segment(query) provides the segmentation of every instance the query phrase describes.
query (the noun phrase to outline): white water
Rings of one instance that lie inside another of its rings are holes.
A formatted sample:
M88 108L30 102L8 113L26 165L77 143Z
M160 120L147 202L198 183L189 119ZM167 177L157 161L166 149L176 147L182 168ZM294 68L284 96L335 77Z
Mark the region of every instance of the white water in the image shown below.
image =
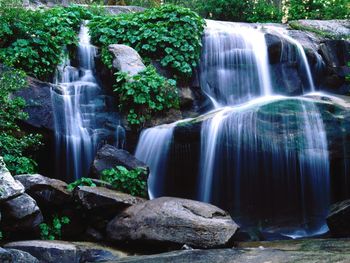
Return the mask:
M55 79L57 86L51 93L54 110L56 141L56 171L60 177L69 181L77 179L83 176L87 176L97 148L100 143L103 143L102 139L107 137L107 131L103 128L103 124L97 122L99 113L106 111L106 98L102 94L101 88L98 84L94 74L95 67L94 60L96 53L96 48L90 44L90 37L86 26L82 24L79 34L78 57L78 67L72 67L69 58L65 59L64 63L58 67ZM117 128L114 137L118 137L120 133ZM109 115L106 119L111 118Z

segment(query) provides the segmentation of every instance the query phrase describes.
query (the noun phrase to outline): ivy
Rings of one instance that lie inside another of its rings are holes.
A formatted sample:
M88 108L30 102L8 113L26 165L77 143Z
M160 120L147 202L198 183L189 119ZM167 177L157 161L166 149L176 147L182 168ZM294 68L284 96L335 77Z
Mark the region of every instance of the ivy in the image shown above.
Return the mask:
M115 73L116 77L116 82L114 90L118 97L118 105L121 112L127 115L128 124L141 126L154 115L159 112L162 112L171 108L176 108L179 106L178 95L176 87L176 82L173 80L168 80L158 74L153 66L148 66L145 70L132 77L128 76L128 73L120 72Z
M122 166L115 166L117 167L110 169L103 170L101 179L109 183L116 189L123 192L136 196L147 197L147 186L146 181L147 181L145 169L140 168L132 169L134 170L129 170Z
M62 237L62 229L63 225L66 225L70 223L70 219L68 217L64 216L59 218L58 216L54 216L54 217L51 224L42 223L39 226L41 233L41 239L46 240L50 240L61 239Z
M91 180L93 179L83 177L67 185L67 189L68 191L72 191L78 186L83 186L96 187L96 184Z
M193 70L197 65L199 59L201 47L201 38L204 29L205 21L194 12L189 9L171 5L163 5L162 7L149 9L141 13L136 13L124 14L117 16L95 16L89 24L91 37L94 44L102 48L103 61L106 65L111 66L111 61L107 54L108 46L116 43L129 45L139 52L143 59L148 63L152 60L160 62L162 66L172 71L174 77L187 77L191 76Z

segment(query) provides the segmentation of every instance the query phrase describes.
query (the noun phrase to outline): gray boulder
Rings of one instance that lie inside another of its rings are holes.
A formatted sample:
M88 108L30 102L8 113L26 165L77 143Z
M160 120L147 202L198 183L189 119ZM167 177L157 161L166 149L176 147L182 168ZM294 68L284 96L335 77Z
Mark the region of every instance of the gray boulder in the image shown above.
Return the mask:
M330 208L330 210L329 214L327 218L327 224L329 228L332 235L338 237L350 237L350 199L344 201L333 204Z
M190 246L205 248L222 247L229 245L232 238L238 229L238 225L234 222L228 213L212 205L195 201L184 199L167 197L163 197L135 205L130 207L112 220L107 227L107 235L111 240L124 242L131 241L145 243L176 244L181 245L186 244Z
M97 211L104 213L115 213L125 208L133 205L142 203L147 200L127 194L119 192L102 187L98 187L78 186L74 191L75 200L79 202L82 206L88 210L92 210Z
M345 37L350 35L350 21L348 20L298 20L297 22L303 26L315 29L316 30L331 34L335 37L341 39L339 38Z
M24 174L22 175L16 175L14 178L23 184L27 193L32 196L35 200L39 202L40 205L44 205L48 206L53 204L56 205L61 205L69 203L72 201L72 195L67 189L67 185L65 182L55 179L45 177L39 174Z
M3 214L2 226L4 231L10 233L12 237L18 234L25 236L27 235L32 236L36 236L38 232L39 226L43 221L43 217L41 212L34 199L27 194L23 194L5 202L1 205L1 209Z
M119 251L93 243L66 242L64 241L50 241L33 240L29 241L22 241L5 244L5 248L18 249L29 253L37 258L41 262L50 263L54 263L58 262L63 263L70 263L93 262L102 262L115 260L121 257L125 256L125 254Z
M2 157L0 157L0 190L1 188L0 195L0 201L4 201L15 197L23 193L24 192L24 188L22 184L14 179L6 167Z
M15 249L7 249L7 251L11 254L12 262L15 263L39 263L39 260L31 255L32 254L27 253L27 252Z
M109 51L113 54L114 58L113 62L113 66L116 70L128 73L131 77L137 74L145 69L145 65L143 64L142 59L138 53L132 48L128 46L120 44L114 44L109 46Z
M148 171L147 165L137 159L127 151L120 149L110 145L104 145L97 153L94 161L92 167L92 177L96 178L100 178L103 170L108 169L114 168L117 166L123 166L130 170L137 168L142 168Z

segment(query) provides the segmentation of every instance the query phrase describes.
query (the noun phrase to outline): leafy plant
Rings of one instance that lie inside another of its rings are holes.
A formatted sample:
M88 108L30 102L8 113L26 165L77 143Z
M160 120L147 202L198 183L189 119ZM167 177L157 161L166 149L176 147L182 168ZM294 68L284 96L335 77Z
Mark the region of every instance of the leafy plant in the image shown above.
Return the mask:
M144 169L140 168L129 170L122 166L117 166L115 168L103 170L101 179L111 184L115 188L120 191L136 196L147 197L146 171Z
M49 224L43 223L39 225L41 232L41 238L44 240L50 240L61 239L62 237L62 226L70 223L70 219L68 217L64 216L59 218L58 216L54 216L52 223L53 224Z
M34 173L37 165L35 161L27 154L29 150L34 150L41 145L40 140L41 136L34 134L25 134L20 128L17 123L17 120L25 120L28 116L23 110L25 106L25 102L22 98L13 96L12 94L20 89L24 88L26 85L26 76L24 72L18 70L14 70L6 67L0 66L0 148L0 155L3 156L8 169L13 174Z
M85 186L96 187L96 185L97 184L93 183L92 179L83 177L67 185L67 189L68 191L72 191L78 186Z
M162 66L171 70L176 77L187 77L191 76L193 68L196 67L199 59L201 46L201 37L204 29L205 21L194 12L186 8L178 7L170 5L165 5L158 8L149 9L141 13L136 13L124 14L117 16L101 16L93 18L89 25L93 43L102 48L102 52L105 58L104 63L110 66L112 61L108 55L108 45L117 43L129 45L139 52L146 62L150 62L151 60L160 61Z
M171 108L178 107L179 104L177 90L175 86L176 82L173 80L168 80L158 74L153 66L148 66L145 70L130 78L127 73L121 72L115 73L117 82L114 90L120 100L118 105L120 110L127 115L127 119L130 124L141 126L155 114Z
M41 79L47 80L53 73L56 67L60 63L62 56L63 46L77 45L77 33L82 19L91 18L92 14L84 9L76 6L66 8L54 8L46 10L27 10L20 7L4 7L1 12L0 21L0 61L14 67L22 69L29 74Z

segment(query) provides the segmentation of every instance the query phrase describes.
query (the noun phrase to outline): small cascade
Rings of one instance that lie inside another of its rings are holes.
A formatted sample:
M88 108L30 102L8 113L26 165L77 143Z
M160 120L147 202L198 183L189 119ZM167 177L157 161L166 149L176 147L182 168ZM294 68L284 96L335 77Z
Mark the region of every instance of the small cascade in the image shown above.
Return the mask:
M230 105L242 103L254 98L261 96L271 95L272 92L269 71L267 49L264 34L260 31L255 29L252 25L246 24L222 22L207 20L207 27L205 31L203 50L200 67L200 81L202 89L210 98L216 108L225 105Z
M104 94L95 77L94 72L95 68L94 59L96 52L95 47L90 44L90 37L86 26L82 24L79 34L78 57L78 67L73 67L69 58L66 58L64 62L58 67L55 79L56 88L52 89L51 94L54 110L54 114L56 141L56 172L59 177L68 181L71 181L87 175L95 153L99 145L105 141L112 141L121 134L116 127L113 135L109 134L114 132L105 129L104 124L108 121L112 123L118 122L118 118L115 113L108 112L107 106L109 98Z

